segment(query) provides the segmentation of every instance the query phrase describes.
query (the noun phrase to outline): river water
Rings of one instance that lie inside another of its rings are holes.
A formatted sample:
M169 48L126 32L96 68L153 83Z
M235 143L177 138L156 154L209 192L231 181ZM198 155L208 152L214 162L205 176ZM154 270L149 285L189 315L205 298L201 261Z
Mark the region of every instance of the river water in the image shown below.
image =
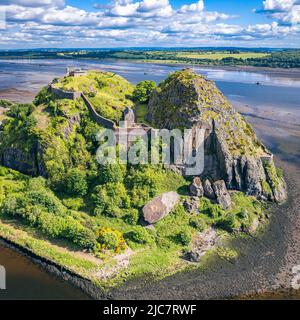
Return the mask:
M299 164L300 149L299 142L300 102L300 78L286 73L277 73L261 71L245 71L213 69L194 67L195 71L216 82L217 86L239 111L241 111L254 126L259 136L269 148L284 160ZM41 87L48 84L53 78L63 76L67 66L80 67L84 69L97 69L115 72L134 83L147 79L159 82L165 78L169 73L181 68L180 66L166 66L151 64L119 61L71 60L0 60L0 99L9 99L21 102L30 102ZM7 274L7 290L0 290L0 299L54 299L87 299L86 295L79 290L55 277L51 276L46 272L23 256L0 243L0 264L6 268ZM287 140L289 144L289 151L284 150Z

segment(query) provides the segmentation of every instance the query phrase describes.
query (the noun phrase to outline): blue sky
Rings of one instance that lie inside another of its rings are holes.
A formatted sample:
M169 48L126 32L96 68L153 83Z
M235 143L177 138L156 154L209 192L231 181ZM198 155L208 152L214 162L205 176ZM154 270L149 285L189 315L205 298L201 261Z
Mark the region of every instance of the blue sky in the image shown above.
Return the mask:
M93 47L163 46L161 47L180 46L194 47L199 46L233 46L256 47L300 47L300 0L253 0L249 1L233 0L83 0L1 0L0 9L0 48L6 49L10 48Z

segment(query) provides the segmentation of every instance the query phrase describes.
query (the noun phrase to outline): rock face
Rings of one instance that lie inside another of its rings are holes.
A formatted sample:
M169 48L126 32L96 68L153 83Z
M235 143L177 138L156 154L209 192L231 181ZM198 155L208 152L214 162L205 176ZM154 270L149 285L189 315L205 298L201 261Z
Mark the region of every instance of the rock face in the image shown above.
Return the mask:
M25 152L22 150L18 148L11 147L5 149L2 155L2 161L1 161L3 165L12 169L17 170L23 173L31 175L35 175L38 173L37 162L35 158L35 150L30 150L29 152Z
M145 221L151 224L152 224L158 221L164 217L169 214L174 207L179 201L179 195L175 192L166 192L156 197L151 201L144 206L143 209L143 214Z
M252 128L240 114L236 112L214 83L195 73L189 68L172 74L155 89L150 98L146 119L156 127L170 129L194 128L206 126L212 129L206 131L205 140L205 147L204 170L201 176L208 178L212 181L224 180L228 189L239 190L251 195L258 197L264 196L269 199L281 202L287 199L285 181L275 168L272 155L258 139ZM204 187L204 192L209 197L214 197L207 182Z
M231 199L230 194L229 194L224 181L222 180L220 180L213 183L213 189L216 196L217 200L221 207L225 210L230 208L231 206Z
M213 248L216 244L218 240L218 235L215 229L211 228L209 228L209 229L200 234L192 240L192 249L186 254L185 258L190 261L193 262L200 262L202 256L209 250Z
M191 197L189 198L184 200L183 205L185 209L188 213L193 213L197 211L199 207L199 198L197 197Z
M202 197L204 195L204 191L202 185L201 179L199 177L195 177L193 180L192 184L189 187L190 194L193 196L200 197Z
M211 182L207 179L205 180L204 180L203 184L204 196L210 199L215 199L215 194L213 189L212 186Z

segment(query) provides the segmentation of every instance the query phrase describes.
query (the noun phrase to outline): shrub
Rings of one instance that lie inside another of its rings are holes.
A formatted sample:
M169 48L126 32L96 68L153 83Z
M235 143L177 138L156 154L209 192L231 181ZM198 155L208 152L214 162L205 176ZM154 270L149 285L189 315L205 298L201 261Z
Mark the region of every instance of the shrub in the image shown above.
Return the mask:
M178 242L183 245L186 246L190 244L192 237L191 232L187 230L183 230L179 232L176 237L177 242Z
M36 105L37 106L44 103L45 104L50 102L52 98L52 94L49 92L47 87L44 87L36 96L33 102L35 106Z
M68 209L75 210L80 210L84 205L84 200L82 198L78 197L76 198L67 198L62 200L62 202Z
M43 207L45 211L52 212L50 213L55 213L55 215L61 215L65 214L66 210L66 209L61 203L57 197L50 191L46 189L38 189L40 190L31 191L31 190L25 193L24 202L26 198L27 205L28 204L35 206L33 205L39 205Z
M118 164L106 164L101 166L99 172L100 183L104 184L107 183L111 182L113 183L122 182L124 178L124 171L125 171L121 166L121 165L117 163Z
M142 244L149 244L154 242L154 238L149 232L146 228L139 226L135 226L128 234L127 232L126 238L127 238L137 243Z
M28 189L31 190L41 190L46 188L46 179L42 177L37 177L35 178L31 178L28 182Z
M7 113L8 116L24 121L28 120L27 119L31 114L34 110L35 106L32 104L13 104L10 109Z
M156 85L154 81L146 80L137 84L134 90L133 95L133 99L141 103L147 103L153 90L155 89Z
M203 232L207 227L207 225L205 221L201 216L197 215L198 216L191 217L189 221L189 224L198 231L201 232Z
M199 209L201 213L205 214L210 217L214 219L218 218L222 216L224 212L221 207L220 205L211 203L210 199L202 198L200 201L199 205Z
M128 209L130 206L130 200L127 194L125 187L122 183L108 183L105 185L101 185L96 187L92 198L94 202L95 206L95 215L104 213L111 216L118 217L124 214L121 209Z
M124 221L132 225L133 225L137 224L139 217L139 213L137 209L131 208L132 209L124 210L124 218L123 216Z
M37 222L38 225L41 231L49 236L53 237L54 238L62 235L66 226L65 225L65 219L46 212L41 212L38 217Z
M159 183L157 175L157 171L152 170L150 169L144 168L141 170L132 170L130 176L128 176L128 184L131 189L130 194L131 192L131 196L132 206L133 206L138 208L142 206L158 193L158 185Z
M112 250L118 253L127 248L127 246L124 238L122 234L122 233L117 230L110 228L102 228L96 233L97 239L102 249Z
M38 177L28 183L29 188L40 186L40 190L15 193L8 195L3 201L1 208L1 213L6 215L17 216L23 219L29 224L36 227L47 236L54 238L64 238L85 249L93 249L97 244L95 235L92 230L87 228L71 216L67 216L67 210L60 202L51 191L42 188L44 181Z
M86 195L88 188L86 177L86 173L78 168L71 168L73 169L69 169L66 175L65 184L66 190L68 194L73 195L79 195L83 196Z
M63 236L70 240L81 247L88 249L93 249L96 245L97 243L96 236L93 231L85 227L73 218L71 217L66 217L65 222L66 220L66 226L63 232Z
M10 102L12 101L4 100L0 99L0 107L7 108L11 107L14 103Z
M2 214L7 215L16 215L18 211L20 200L21 202L20 195L14 194L13 194L6 197L3 202L1 210Z
M217 221L216 226L221 228L229 232L237 231L240 230L241 226L241 222L238 219L234 214L228 214L228 215L221 219Z

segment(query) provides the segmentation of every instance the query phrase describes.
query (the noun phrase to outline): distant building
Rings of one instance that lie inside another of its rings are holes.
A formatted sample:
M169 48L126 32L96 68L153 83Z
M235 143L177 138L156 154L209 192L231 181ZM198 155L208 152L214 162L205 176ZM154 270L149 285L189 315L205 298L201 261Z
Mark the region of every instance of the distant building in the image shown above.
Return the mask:
M69 76L77 77L79 76L86 75L86 71L85 71L80 68L75 68L67 67L67 70L66 75Z

